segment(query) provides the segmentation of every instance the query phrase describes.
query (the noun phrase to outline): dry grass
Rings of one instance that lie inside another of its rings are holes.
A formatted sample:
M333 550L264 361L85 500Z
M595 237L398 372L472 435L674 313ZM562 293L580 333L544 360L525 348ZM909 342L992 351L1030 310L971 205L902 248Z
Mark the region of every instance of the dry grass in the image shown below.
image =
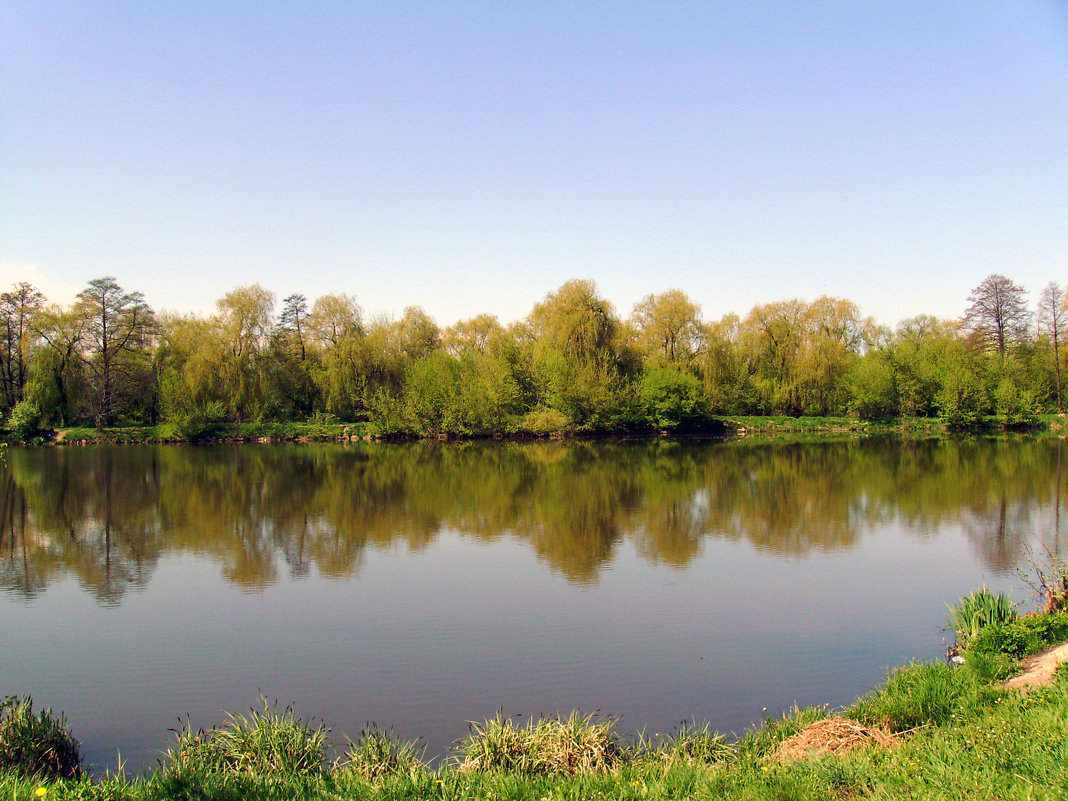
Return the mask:
M783 742L773 755L773 759L779 762L796 761L809 758L844 754L856 748L873 746L892 747L898 740L886 731L866 726L857 721L839 717L831 717L811 723L795 735Z

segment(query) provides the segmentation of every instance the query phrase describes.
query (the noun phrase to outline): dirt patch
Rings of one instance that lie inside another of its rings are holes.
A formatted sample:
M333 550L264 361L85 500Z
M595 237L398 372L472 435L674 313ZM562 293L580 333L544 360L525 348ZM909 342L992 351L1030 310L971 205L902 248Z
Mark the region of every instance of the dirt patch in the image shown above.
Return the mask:
M833 717L811 723L797 734L783 742L772 756L776 760L782 762L822 756L844 754L856 748L873 746L890 747L897 742L896 738L884 730L868 727L855 720L838 717Z
M1003 685L1005 689L1018 689L1025 691L1033 687L1044 686L1050 684L1054 673L1058 665L1068 660L1068 643L1063 643L1033 656L1024 661L1022 672L1007 681Z

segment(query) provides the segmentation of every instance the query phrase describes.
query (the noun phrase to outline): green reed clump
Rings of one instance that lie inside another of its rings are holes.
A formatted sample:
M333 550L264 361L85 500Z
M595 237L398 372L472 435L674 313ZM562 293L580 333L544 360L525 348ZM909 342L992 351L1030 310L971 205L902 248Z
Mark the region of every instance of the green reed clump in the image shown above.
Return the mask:
M81 760L78 741L69 733L64 715L54 717L49 707L34 714L32 697L21 698L10 696L0 702L0 771L11 771L25 775L47 778L78 778L81 773Z
M959 645L966 646L984 627L1011 622L1017 619L1017 612L1008 596L1003 593L993 593L984 587L958 600L957 605L947 606L949 611L947 622L955 634Z
M512 718L500 714L482 724L472 723L470 734L458 744L461 771L501 771L527 775L583 775L610 772L626 762L626 754L615 733L616 720L611 719L595 722L595 715L582 715L574 711L567 719L555 718L532 719L523 727L517 726Z
M359 738L354 742L350 741L344 754L335 765L335 770L344 773L351 773L371 782L390 776L408 775L425 767L422 760L423 750L419 748L418 741L404 741L394 734L393 730L383 730L372 724L361 732Z
M230 775L263 776L270 775L312 777L322 775L328 729L322 726L314 727L296 718L290 706L280 711L264 699L262 711L253 708L245 715L227 713L228 721L223 726L205 731L193 732L188 722L183 730L178 731L176 744L166 753L165 772L175 775L225 774Z

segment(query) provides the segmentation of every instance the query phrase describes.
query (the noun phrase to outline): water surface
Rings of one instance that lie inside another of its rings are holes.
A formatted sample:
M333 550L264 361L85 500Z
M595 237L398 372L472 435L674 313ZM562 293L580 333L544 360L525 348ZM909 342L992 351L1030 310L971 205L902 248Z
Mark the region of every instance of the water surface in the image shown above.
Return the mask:
M152 766L181 717L206 728L268 696L332 726L338 741L373 721L424 740L430 756L443 755L471 721L505 713L548 714L578 709L620 715L622 731L663 732L688 719L735 732L794 703L843 705L881 681L888 666L941 655L946 604L983 583L1028 597L1013 572L1029 544L1059 551L1063 445L1059 440L979 439L956 441L871 440L794 445L753 445L748 443L590 442L94 447L11 450L0 480L0 694L32 694L37 703L64 710L95 768Z

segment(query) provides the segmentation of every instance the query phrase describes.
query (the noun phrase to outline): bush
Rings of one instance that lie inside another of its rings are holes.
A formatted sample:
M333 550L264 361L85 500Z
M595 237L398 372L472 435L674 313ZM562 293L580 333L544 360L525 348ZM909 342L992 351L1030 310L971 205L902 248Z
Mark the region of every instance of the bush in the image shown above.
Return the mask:
M25 399L14 405L7 422L7 429L16 440L26 441L41 433L41 412L38 403L33 400Z
M34 715L32 698L7 697L0 704L0 770L14 772L35 777L68 779L77 778L81 775L81 760L78 741L69 733L64 716L54 717L48 708Z
M708 421L709 407L700 382L693 376L674 369L662 368L646 373L640 384L640 396L643 409L651 424L657 428L669 431L698 427Z
M1035 615L1017 620L992 624L979 632L971 642L968 650L968 654L1000 654L1017 659L1037 653L1052 645L1068 640L1068 615L1061 613Z

